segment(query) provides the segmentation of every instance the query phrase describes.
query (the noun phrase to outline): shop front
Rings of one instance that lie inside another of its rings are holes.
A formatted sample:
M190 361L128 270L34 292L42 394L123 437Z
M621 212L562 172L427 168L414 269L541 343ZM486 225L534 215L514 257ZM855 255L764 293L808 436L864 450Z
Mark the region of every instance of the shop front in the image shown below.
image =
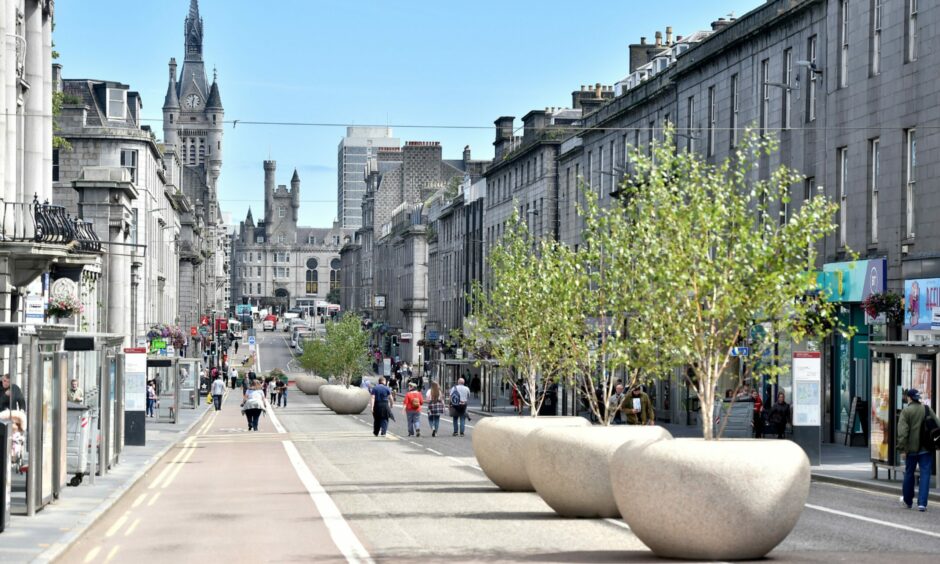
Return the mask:
M825 291L828 301L839 303L838 320L842 326L851 328L852 333L850 337L835 331L826 341L824 360L824 372L827 376L825 387L823 433L823 441L862 447L866 446L869 424L868 409L864 407L869 405L871 384L869 350L869 342L875 340L884 331L876 331L873 324L878 322L867 317L862 304L870 295L886 292L886 258L878 258L825 264L818 278L820 288Z

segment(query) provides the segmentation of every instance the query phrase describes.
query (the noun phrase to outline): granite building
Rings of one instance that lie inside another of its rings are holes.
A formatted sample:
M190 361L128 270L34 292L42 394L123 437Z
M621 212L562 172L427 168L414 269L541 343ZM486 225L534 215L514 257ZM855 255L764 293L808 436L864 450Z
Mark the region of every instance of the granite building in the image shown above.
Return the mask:
M362 209L362 200L366 190L365 166L369 159L373 158L384 148L400 148L400 140L392 137L392 132L390 128L352 126L347 128L347 134L340 142L338 147L337 180L337 217L342 228L357 229L363 226Z

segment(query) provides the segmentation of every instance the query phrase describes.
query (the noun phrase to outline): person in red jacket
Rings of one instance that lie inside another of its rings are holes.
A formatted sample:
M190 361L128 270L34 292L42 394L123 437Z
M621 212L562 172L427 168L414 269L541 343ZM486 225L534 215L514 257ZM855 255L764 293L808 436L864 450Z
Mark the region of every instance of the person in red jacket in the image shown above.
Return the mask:
M762 397L757 389L752 391L752 399L754 403L752 424L753 428L754 438L762 438L764 429Z
M421 409L424 402L423 394L416 390L416 383L412 381L408 383L408 391L404 398L404 409L407 421L408 436L416 436L420 437L420 425Z

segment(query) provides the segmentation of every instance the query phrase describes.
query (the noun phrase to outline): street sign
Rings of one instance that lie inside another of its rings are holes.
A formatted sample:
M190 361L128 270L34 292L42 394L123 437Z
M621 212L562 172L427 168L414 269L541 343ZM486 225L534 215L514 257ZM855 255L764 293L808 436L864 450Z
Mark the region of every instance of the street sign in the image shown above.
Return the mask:
M243 304L237 304L236 307L236 315L251 315L251 305Z
M190 331L191 336L195 336L198 334L198 330L196 326L191 326Z
M208 325L209 323L209 317L207 316L202 316L200 319L200 325Z
M412 340L413 334L409 332L404 332L400 334L400 341L403 341L408 342Z
M25 315L27 323L42 323L45 317L44 304L43 299L41 295L30 295L26 297L26 315Z
M255 336L252 335L248 337L248 343L249 345L253 345L256 343Z
M731 352L731 357L745 357L749 356L750 351L749 347L744 346L742 347L732 347Z

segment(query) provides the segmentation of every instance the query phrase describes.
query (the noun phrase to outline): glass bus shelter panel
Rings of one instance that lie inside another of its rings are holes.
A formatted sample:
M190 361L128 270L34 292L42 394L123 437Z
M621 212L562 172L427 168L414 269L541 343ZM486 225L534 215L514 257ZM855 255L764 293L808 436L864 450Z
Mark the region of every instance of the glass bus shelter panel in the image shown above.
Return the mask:
M199 361L192 359L179 359L178 364L179 366L180 408L195 409L198 404L198 397Z
M157 395L156 417L158 422L169 423L176 423L179 406L179 388L176 363L165 366L148 366L148 378L154 381Z

